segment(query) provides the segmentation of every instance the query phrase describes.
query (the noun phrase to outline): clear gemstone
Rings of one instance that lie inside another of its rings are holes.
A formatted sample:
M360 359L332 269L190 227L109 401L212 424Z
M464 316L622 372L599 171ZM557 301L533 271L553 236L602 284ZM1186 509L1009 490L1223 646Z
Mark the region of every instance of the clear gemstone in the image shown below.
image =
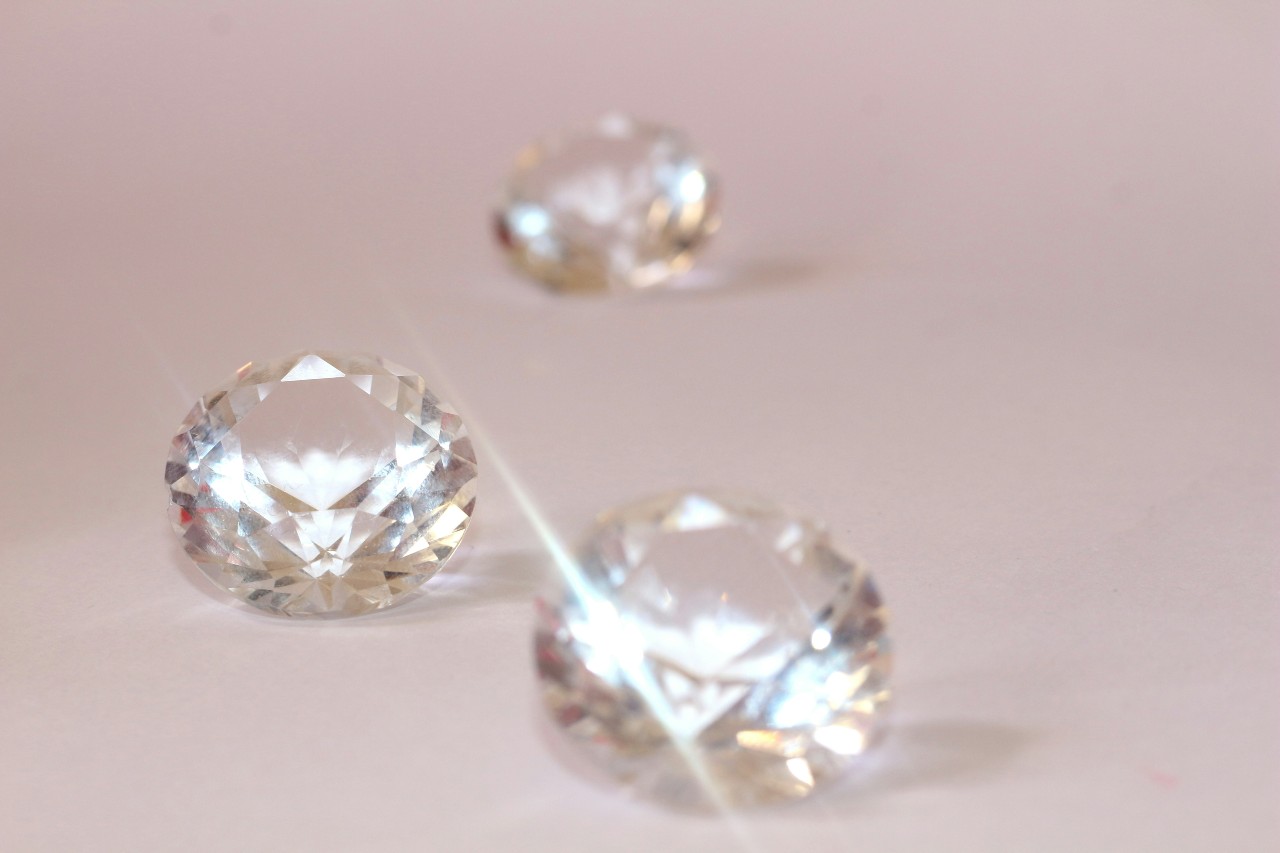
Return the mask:
M422 377L375 356L304 351L275 361L246 363L235 377L199 400L175 435L166 468L171 518L187 553L212 581L255 607L280 615L355 615L390 606L415 590L438 570L459 545L474 509L476 465L471 443L457 414L428 391Z
M588 126L537 142L520 154L495 221L498 238L518 267L553 287L568 290L587 290L641 288L660 283L691 266L693 253L718 226L717 181L678 131L612 114Z
M884 632L887 614L864 566L833 549L822 527L767 504L746 498L688 492L665 496L604 514L584 544L560 594L540 601L535 646L544 699L556 723L615 774L641 792L678 806L738 806L803 797L855 761L874 735L889 694L890 653Z

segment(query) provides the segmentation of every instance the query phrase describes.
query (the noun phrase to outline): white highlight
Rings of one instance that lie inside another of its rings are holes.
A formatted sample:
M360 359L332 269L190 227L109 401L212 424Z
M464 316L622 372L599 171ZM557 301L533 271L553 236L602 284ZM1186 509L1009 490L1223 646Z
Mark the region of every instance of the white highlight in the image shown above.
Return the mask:
M864 735L855 729L839 726L826 726L816 729L812 737L818 744L839 755L848 756L860 754L865 748L866 743Z
M791 758L786 761L786 767L789 773L807 787L814 787L815 781L809 764L804 758Z
M707 190L707 181L702 172L697 170L690 170L683 175L678 184L678 195L685 204L691 204L699 202L705 197Z

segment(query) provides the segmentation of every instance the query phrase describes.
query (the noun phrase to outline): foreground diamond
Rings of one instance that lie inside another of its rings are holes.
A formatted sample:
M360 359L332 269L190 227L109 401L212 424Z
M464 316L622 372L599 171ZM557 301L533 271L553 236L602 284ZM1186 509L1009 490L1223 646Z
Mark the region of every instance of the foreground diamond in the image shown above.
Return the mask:
M518 267L545 283L565 290L599 290L607 287L644 288L664 281L691 266L693 252L718 226L716 181L679 132L614 114L586 127L541 141L521 152L495 221L498 238Z
M473 512L476 463L466 430L456 414L427 390L422 377L374 356L307 351L269 362L245 364L233 379L201 398L174 437L166 471L171 497L170 516L188 554L213 582L258 608L281 615L354 615L393 605L437 572L459 544Z
M849 765L867 747L889 694L890 657L884 631L887 614L864 567L833 550L822 528L759 501L698 493L680 492L602 515L567 576L563 595L540 603L535 648L544 697L554 720L638 791L678 806L737 806L802 797Z

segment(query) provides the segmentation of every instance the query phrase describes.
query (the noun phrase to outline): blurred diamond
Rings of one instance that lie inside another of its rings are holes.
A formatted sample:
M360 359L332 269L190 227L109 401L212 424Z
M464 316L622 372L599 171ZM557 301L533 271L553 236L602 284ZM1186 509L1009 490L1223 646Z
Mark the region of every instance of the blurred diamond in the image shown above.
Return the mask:
M872 738L889 693L890 654L884 633L887 614L865 568L834 550L822 528L769 505L742 498L691 492L668 495L603 515L580 552L578 565L565 573L565 592L540 604L535 656L552 719L615 774L643 793L678 806L738 806L803 797L851 764Z
M537 279L558 289L584 291L608 288L644 288L663 282L691 266L693 253L718 225L716 180L678 131L612 114L586 127L538 142L520 154L495 221L498 238L516 265Z
M171 499L170 516L189 556L218 585L256 607L280 615L354 615L390 606L409 594L440 569L462 539L474 508L476 464L468 434L456 413L429 393L421 376L374 356L307 351L269 362L246 364L230 381L201 398L175 435L166 470Z

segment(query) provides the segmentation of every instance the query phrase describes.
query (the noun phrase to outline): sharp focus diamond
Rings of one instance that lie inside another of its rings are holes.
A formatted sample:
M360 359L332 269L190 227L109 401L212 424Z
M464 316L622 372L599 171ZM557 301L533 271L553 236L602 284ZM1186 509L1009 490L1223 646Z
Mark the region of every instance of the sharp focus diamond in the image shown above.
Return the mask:
M375 356L306 351L273 361L246 363L230 381L202 397L174 436L166 470L171 499L170 516L189 556L218 585L258 608L280 615L354 615L390 606L408 595L441 568L463 537L475 505L476 462L467 432L457 414L427 391L422 377Z
M551 286L567 290L586 290L643 288L660 283L691 266L693 253L718 226L717 181L680 133L613 113L591 125L536 143L520 154L514 174L510 177L496 221L498 238L518 267Z
M535 647L544 698L556 723L589 748L611 771L643 793L679 806L737 806L802 797L852 763L870 742L889 696L890 653L884 633L887 613L864 567L833 549L823 528L751 499L692 492L669 495L605 514L586 542L560 596L540 602Z

